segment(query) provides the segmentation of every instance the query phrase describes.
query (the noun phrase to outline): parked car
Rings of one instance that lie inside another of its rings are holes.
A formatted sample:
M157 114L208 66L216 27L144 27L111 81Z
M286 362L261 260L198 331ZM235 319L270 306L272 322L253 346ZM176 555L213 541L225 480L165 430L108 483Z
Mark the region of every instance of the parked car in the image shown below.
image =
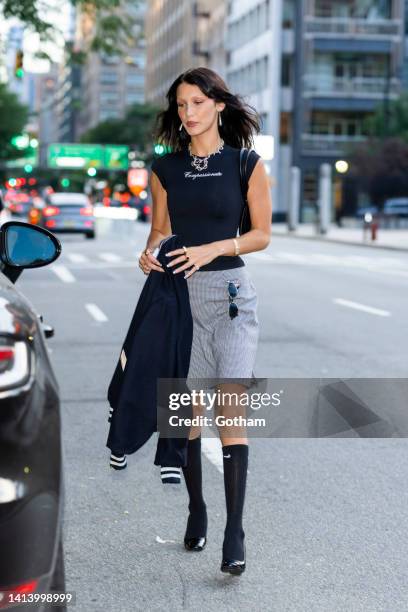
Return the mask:
M95 219L93 206L86 195L81 193L58 192L47 195L43 206L34 206L29 213L29 219L30 223L43 227L55 233L59 232L80 233L84 233L87 238L95 238Z
M61 445L59 388L49 357L45 339L55 334L53 328L44 324L42 317L36 313L31 303L13 285L24 269L45 266L58 258L61 252L60 241L48 231L25 222L7 221L0 228L0 609L14 607L42 593L65 591L65 582L62 531L63 500L64 494ZM39 612L50 608L38 603L18 608ZM50 606L52 610L65 610L64 606Z
M408 198L390 198L385 201L384 205L383 212L385 216L392 216L400 218L408 218Z

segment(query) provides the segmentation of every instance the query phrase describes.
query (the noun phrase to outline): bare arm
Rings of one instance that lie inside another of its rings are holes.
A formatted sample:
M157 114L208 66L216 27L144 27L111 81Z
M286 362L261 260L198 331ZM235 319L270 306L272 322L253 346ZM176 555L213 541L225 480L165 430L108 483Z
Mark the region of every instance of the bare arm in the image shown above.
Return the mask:
M171 234L171 228L167 205L167 193L161 184L157 175L151 171L150 185L152 196L152 220L150 232L147 240L145 249L139 259L139 266L146 275L153 269L159 271L164 272L160 263L151 253L157 247L164 238ZM148 248L149 252L145 253Z
M270 192L269 180L262 159L258 159L250 178L249 183L247 197L251 220L251 230L238 238L237 239L240 250L240 254L243 254L265 249L270 242L272 213L272 204ZM219 250L218 255L235 255L235 246L232 239L226 239L211 243Z
M167 192L162 186L160 180L154 172L151 172L150 181L150 185L152 196L152 216L151 229L146 244L146 248L153 250L158 246L162 239L168 236L172 233L169 215L167 205Z

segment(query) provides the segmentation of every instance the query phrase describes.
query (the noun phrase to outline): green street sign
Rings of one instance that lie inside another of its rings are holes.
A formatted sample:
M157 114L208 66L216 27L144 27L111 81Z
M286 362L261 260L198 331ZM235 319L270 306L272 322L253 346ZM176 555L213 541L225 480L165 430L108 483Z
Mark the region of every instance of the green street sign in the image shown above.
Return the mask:
M51 168L59 168L86 169L90 167L102 168L104 163L103 147L99 145L65 144L52 144L48 146L48 166Z
M127 170L129 162L128 157L129 151L129 147L124 145L107 145L104 147L105 151L105 167L110 169L114 169Z
M111 145L75 144L62 144L56 143L48 146L48 167L52 168L75 169L81 169L88 170L89 168L102 169L109 169L128 170L128 156L129 148L124 145Z

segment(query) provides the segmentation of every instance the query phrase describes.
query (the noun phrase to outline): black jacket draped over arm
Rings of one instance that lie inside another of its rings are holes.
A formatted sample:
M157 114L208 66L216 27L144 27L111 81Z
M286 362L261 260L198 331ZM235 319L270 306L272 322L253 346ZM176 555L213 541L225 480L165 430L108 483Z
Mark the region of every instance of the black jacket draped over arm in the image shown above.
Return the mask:
M151 270L143 287L122 348L121 353L108 389L107 397L113 412L106 446L117 454L131 454L138 450L151 436L157 429L157 378L187 378L190 361L193 327L187 283L183 273L173 274L173 267L167 269L166 265L172 258L165 257L165 253L182 247L179 237L175 234L162 240L157 258L163 265L164 273ZM182 467L187 465L187 453L188 431L185 438L164 438L159 436L154 465Z

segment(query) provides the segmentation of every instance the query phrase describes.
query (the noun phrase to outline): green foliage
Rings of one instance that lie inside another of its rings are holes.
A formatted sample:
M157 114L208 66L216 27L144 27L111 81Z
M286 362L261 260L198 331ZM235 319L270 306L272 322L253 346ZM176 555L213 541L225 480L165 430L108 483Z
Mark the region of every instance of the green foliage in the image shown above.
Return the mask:
M70 0L73 5L91 17L94 22L94 32L88 50L101 51L109 55L116 54L121 54L125 46L132 37L132 26L134 22L130 16L122 11L124 0ZM56 31L54 25L43 19L44 3L40 0L0 0L0 14L6 19L16 17L29 28L40 35L41 40L55 40ZM140 0L133 0L132 5L136 7Z
M150 152L153 144L153 131L155 118L159 109L149 104L135 104L127 108L126 116L122 119L109 119L88 130L81 138L81 142L86 143L111 144L125 144L136 147L141 151Z
M398 138L408 143L408 94L404 93L398 100L389 102L388 106L382 104L374 114L366 119L365 126L368 135L374 138Z
M383 140L370 140L356 148L351 159L352 174L358 177L361 186L365 192L369 194L372 203L381 207L386 199L392 197L408 197L408 143L400 138L390 138Z
M21 154L16 147L11 144L11 139L15 136L21 134L26 124L28 117L28 108L20 103L16 95L8 90L4 83L0 83L0 160L12 159L21 156Z

